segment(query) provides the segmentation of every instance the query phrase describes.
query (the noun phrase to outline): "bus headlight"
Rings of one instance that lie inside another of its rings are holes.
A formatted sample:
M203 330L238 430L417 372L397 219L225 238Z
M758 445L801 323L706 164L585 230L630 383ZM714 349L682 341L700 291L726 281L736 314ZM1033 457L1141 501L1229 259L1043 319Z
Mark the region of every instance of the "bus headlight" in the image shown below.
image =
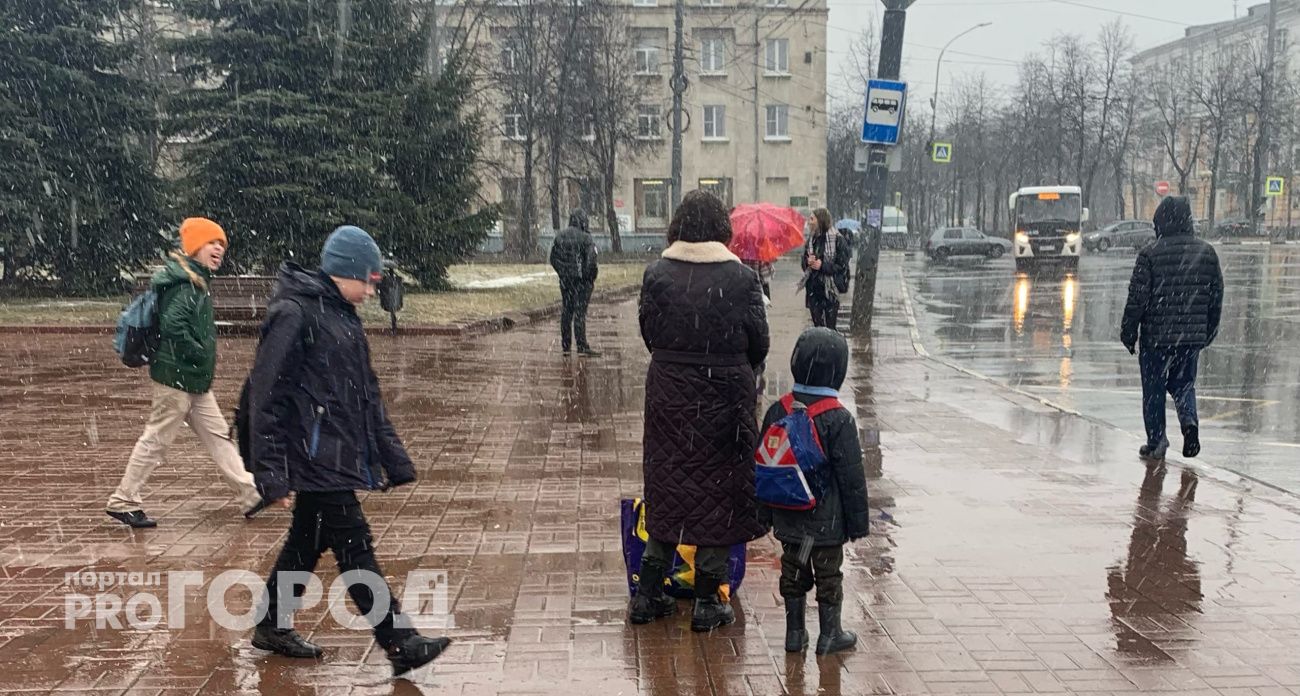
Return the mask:
M1015 234L1015 241L1019 244L1025 245L1029 243L1029 237L1027 233L1022 231Z
M1081 236L1080 232L1074 232L1066 235L1066 242L1072 245L1076 243L1080 240Z

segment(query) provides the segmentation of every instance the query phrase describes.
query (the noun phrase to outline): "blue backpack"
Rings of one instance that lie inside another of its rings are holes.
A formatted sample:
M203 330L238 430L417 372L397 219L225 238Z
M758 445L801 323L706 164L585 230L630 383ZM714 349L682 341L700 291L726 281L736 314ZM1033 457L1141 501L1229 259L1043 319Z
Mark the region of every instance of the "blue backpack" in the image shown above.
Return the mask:
M136 296L121 313L117 321L113 347L126 366L134 368L149 364L154 358L158 350L161 340L159 321L158 294L155 290L151 289Z
M756 492L758 501L771 507L790 510L813 510L822 492L822 481L827 460L813 421L819 415L843 407L835 398L822 399L809 408L794 400L794 394L787 394L780 400L787 414L771 425L762 435L754 456Z

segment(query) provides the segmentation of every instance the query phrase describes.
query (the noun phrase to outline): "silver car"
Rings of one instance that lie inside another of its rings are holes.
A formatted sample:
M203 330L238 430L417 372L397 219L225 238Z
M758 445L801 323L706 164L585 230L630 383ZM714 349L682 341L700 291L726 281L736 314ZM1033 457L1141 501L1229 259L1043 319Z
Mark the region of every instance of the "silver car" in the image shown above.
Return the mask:
M1103 252L1113 248L1141 248L1154 241L1156 237L1153 222L1134 220L1115 222L1098 231L1090 233L1084 236L1084 247L1089 251L1096 251Z
M992 259L996 259L1011 251L1012 245L1010 240L987 236L979 230L971 227L948 227L939 229L932 234L927 242L925 251L932 260L940 262L954 256L982 256Z

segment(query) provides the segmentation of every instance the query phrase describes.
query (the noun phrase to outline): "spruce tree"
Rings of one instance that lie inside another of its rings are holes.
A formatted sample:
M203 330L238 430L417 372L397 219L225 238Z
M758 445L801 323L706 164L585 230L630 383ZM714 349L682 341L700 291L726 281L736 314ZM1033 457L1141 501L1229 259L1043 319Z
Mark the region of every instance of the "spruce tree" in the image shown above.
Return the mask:
M328 3L306 0L176 0L186 15L210 25L211 31L180 42L178 52L190 62L193 86L179 101L173 126L190 139L184 183L191 206L231 226L233 257L243 269L270 270L285 258L313 265L321 243L332 227L345 223L360 225L373 233L384 249L429 286L440 283L447 263L465 253L465 245L440 243L436 238L462 217L470 199L460 181L445 182L423 172L464 170L466 163L447 160L477 154L476 132L466 126L449 130L472 141L459 147L428 134L446 127L428 120L448 116L457 124L465 90L441 90L425 85L419 70L424 44L408 0L338 0ZM473 220L468 231L489 226ZM417 151L420 161L401 166ZM452 238L465 233L461 228L450 228Z
M465 115L462 107L473 88L465 64L454 59L435 76L419 80L410 91L398 120L393 142L396 146L389 167L408 206L399 216L404 224L386 228L383 239L400 260L403 269L419 280L426 289L445 288L447 266L473 253L498 218L495 206L475 207L481 183L475 173L481 146L481 122Z
M135 4L127 0L18 0L0 5L0 115L0 246L4 247L5 281L12 282L21 274L32 280L54 280L64 292L106 291L123 288L121 271L135 270L164 247L157 183L143 145L153 126L152 115L137 86L119 71L134 47L106 40L108 22Z

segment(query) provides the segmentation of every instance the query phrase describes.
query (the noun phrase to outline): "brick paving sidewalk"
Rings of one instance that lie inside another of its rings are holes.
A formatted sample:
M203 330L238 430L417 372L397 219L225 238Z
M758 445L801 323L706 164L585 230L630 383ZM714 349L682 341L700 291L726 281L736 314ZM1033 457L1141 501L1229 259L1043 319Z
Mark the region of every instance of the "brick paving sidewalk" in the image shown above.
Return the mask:
M849 547L845 623L863 635L857 652L822 659L784 654L776 546L769 538L751 544L749 573L737 599L738 623L704 637L689 633L687 616L637 629L623 624L626 596L617 521L618 497L639 494L644 355L631 302L594 307L593 340L605 354L590 361L561 358L552 326L535 326L479 339L375 338L375 355L392 413L421 471L418 484L365 498L384 570L398 581L415 568L449 571L457 644L412 684L388 681L389 669L366 632L342 629L322 607L301 613L299 626L328 649L322 662L293 662L252 650L246 635L203 620L201 602L189 597L184 630L64 629L64 572L107 571L267 570L288 524L283 512L244 522L192 436L183 436L150 485L147 509L162 522L158 529L131 533L101 513L145 416L148 391L141 375L117 366L104 337L42 336L0 344L0 400L7 413L0 434L0 597L0 690L146 694L239 693L635 694L800 694L1057 693L1300 694L1300 512L1294 499L1217 472L1172 467L1164 477L1146 477L1124 436L916 356L892 266L883 272L874 350L855 350L845 400L859 417L871 480L873 536ZM788 356L806 320L788 273L778 277L768 398L789 387ZM254 345L245 338L223 342L217 399L229 409ZM320 566L327 587L335 575L328 557ZM231 603L246 607L249 596L232 589Z

